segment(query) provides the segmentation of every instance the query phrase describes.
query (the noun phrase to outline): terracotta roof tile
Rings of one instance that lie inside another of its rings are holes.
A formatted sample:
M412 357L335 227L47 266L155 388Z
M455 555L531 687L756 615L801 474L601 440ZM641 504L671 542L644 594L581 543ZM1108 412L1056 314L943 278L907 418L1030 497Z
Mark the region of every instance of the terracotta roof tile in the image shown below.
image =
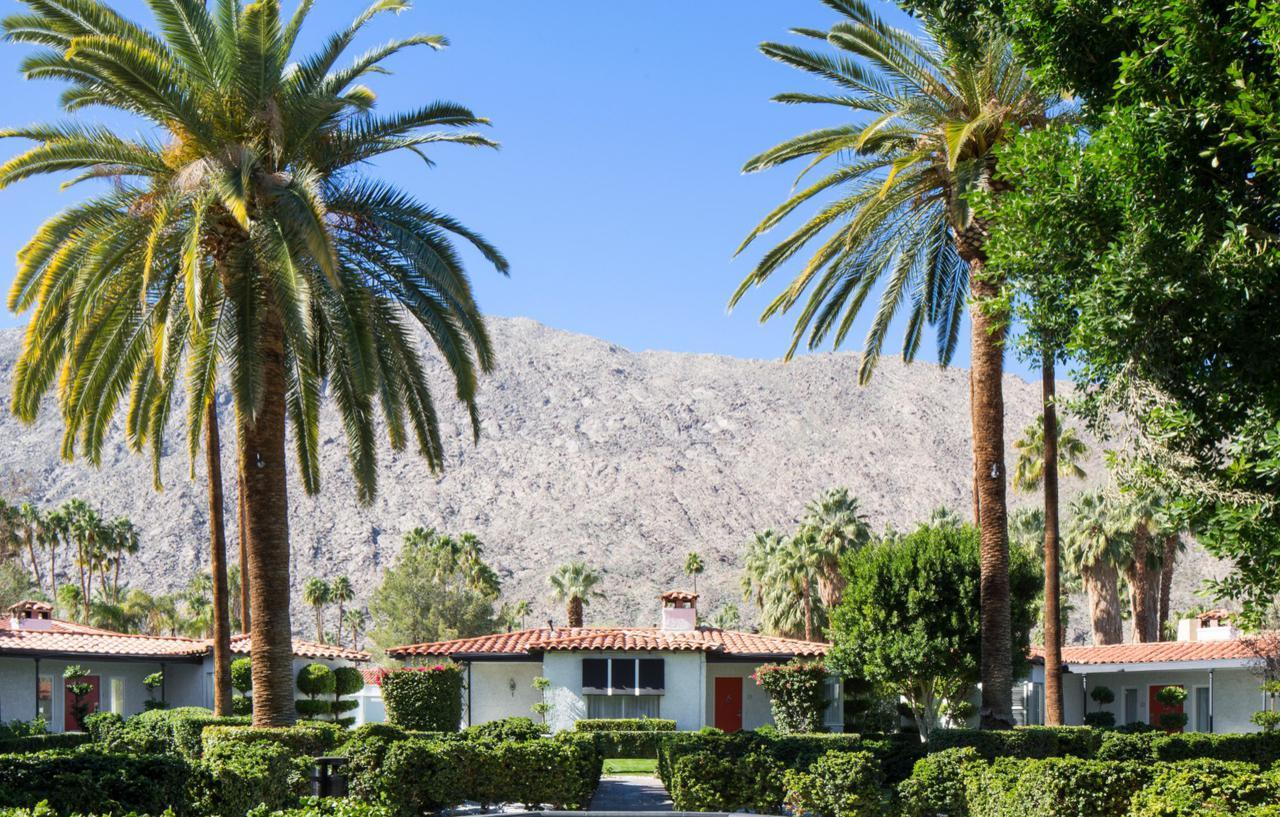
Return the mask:
M1084 665L1134 663L1154 663L1217 660L1250 659L1257 657L1256 650L1248 639L1220 641L1179 641L1093 646L1063 647L1063 663Z
M590 628L533 629L471 638L396 647L386 650L389 656L399 658L421 656L454 657L531 655L546 651L591 650L644 651L697 651L728 655L771 657L796 655L814 657L826 655L827 644L705 627L690 631L663 630L658 628Z
M145 658L180 657L200 657L208 651L206 644L199 640L177 637L153 636L117 633L58 620L49 620L47 629L12 628L6 620L0 628L0 653L60 653L103 656L121 656Z
M700 596L696 593L687 591L673 590L662 593L659 598L663 601L680 602L696 602Z
M306 658L336 660L348 660L354 662L366 662L370 660L370 654L366 652L337 646L299 639L293 639L293 650L295 657ZM231 637L231 651L237 654L246 655L250 654L251 635L241 633Z

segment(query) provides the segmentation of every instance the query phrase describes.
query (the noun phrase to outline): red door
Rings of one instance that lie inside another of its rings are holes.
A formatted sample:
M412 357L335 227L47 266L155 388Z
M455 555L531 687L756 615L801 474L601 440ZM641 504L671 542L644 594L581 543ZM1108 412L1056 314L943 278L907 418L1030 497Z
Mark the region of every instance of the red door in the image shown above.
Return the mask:
M76 721L73 709L75 701L74 697L69 691L65 691L64 702L64 731L81 731L81 725ZM83 699L88 708L86 715L97 711L100 699L99 676L86 676L80 681L92 685L92 691ZM64 681L64 690L67 682Z
M1161 716L1165 714L1182 714L1184 710L1184 705L1180 703L1175 706L1168 706L1158 700L1157 695L1165 686L1149 686L1149 699L1150 725L1163 728ZM1180 728L1172 731L1183 732Z
M739 677L719 677L715 679L714 690L715 699L714 726L726 732L734 732L742 730L743 712L743 679Z

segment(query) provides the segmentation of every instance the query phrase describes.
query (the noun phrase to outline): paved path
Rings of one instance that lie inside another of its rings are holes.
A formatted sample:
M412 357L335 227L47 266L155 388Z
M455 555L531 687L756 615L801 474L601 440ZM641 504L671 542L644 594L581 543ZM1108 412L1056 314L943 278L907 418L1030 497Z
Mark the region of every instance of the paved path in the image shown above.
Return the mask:
M589 806L590 812L672 812L672 802L659 778L648 776L617 776L603 776Z

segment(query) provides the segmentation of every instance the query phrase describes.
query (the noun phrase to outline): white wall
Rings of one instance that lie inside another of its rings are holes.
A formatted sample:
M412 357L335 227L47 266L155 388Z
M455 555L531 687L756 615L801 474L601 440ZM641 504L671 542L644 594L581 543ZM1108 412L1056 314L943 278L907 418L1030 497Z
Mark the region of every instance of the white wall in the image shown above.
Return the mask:
M541 675L543 664L533 661L519 662L473 662L464 677L470 679L470 689L463 689L463 725L478 724L510 717L528 717L536 721L540 720L540 716L533 712L532 707L543 699L542 693L533 688L533 680ZM468 700L474 709L473 713L467 711Z
M1138 720L1149 724L1149 686L1182 685L1188 690L1188 698L1183 710L1188 716L1187 731L1194 731L1196 723L1195 687L1209 687L1208 670L1172 670L1167 671L1130 671L1113 673L1065 674L1063 678L1064 716L1068 724L1082 724L1086 704L1088 712L1109 711L1116 717L1117 724L1124 724L1124 688L1138 689ZM1213 687L1214 733L1237 733L1259 731L1250 721L1250 717L1261 708L1262 695L1259 689L1262 679L1247 668L1225 668L1214 671ZM1085 678L1089 689L1105 686L1111 689L1116 699L1112 704L1101 707L1089 698L1086 703Z
M715 677L743 677L743 729L750 730L774 723L768 693L750 677L759 666L754 664L708 662L706 666L707 676L704 695L705 725L715 726Z
M700 652L683 651L679 652L645 652L644 657L665 659L665 693L660 704L660 718L676 720L678 730L695 730L704 725L705 697L704 655ZM576 721L587 716L586 702L581 693L582 663L583 657L600 658L636 658L637 652L592 651L588 653L580 652L548 652L544 656L542 673L553 683L548 695L553 707L548 723L557 731L571 728Z

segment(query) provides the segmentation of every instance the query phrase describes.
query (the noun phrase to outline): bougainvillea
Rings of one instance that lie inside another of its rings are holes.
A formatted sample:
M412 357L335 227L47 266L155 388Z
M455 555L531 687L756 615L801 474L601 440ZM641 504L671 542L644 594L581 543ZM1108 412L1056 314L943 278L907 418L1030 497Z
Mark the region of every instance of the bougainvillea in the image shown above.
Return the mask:
M821 731L824 711L827 703L825 696L825 684L828 672L821 662L806 662L798 659L784 665L765 665L758 668L752 678L770 694L772 712L776 726L782 733L809 733Z
M430 667L405 669L388 673L382 681L381 689L389 721L394 725L413 731L457 732L461 724L463 675L461 667L454 664L440 664Z

